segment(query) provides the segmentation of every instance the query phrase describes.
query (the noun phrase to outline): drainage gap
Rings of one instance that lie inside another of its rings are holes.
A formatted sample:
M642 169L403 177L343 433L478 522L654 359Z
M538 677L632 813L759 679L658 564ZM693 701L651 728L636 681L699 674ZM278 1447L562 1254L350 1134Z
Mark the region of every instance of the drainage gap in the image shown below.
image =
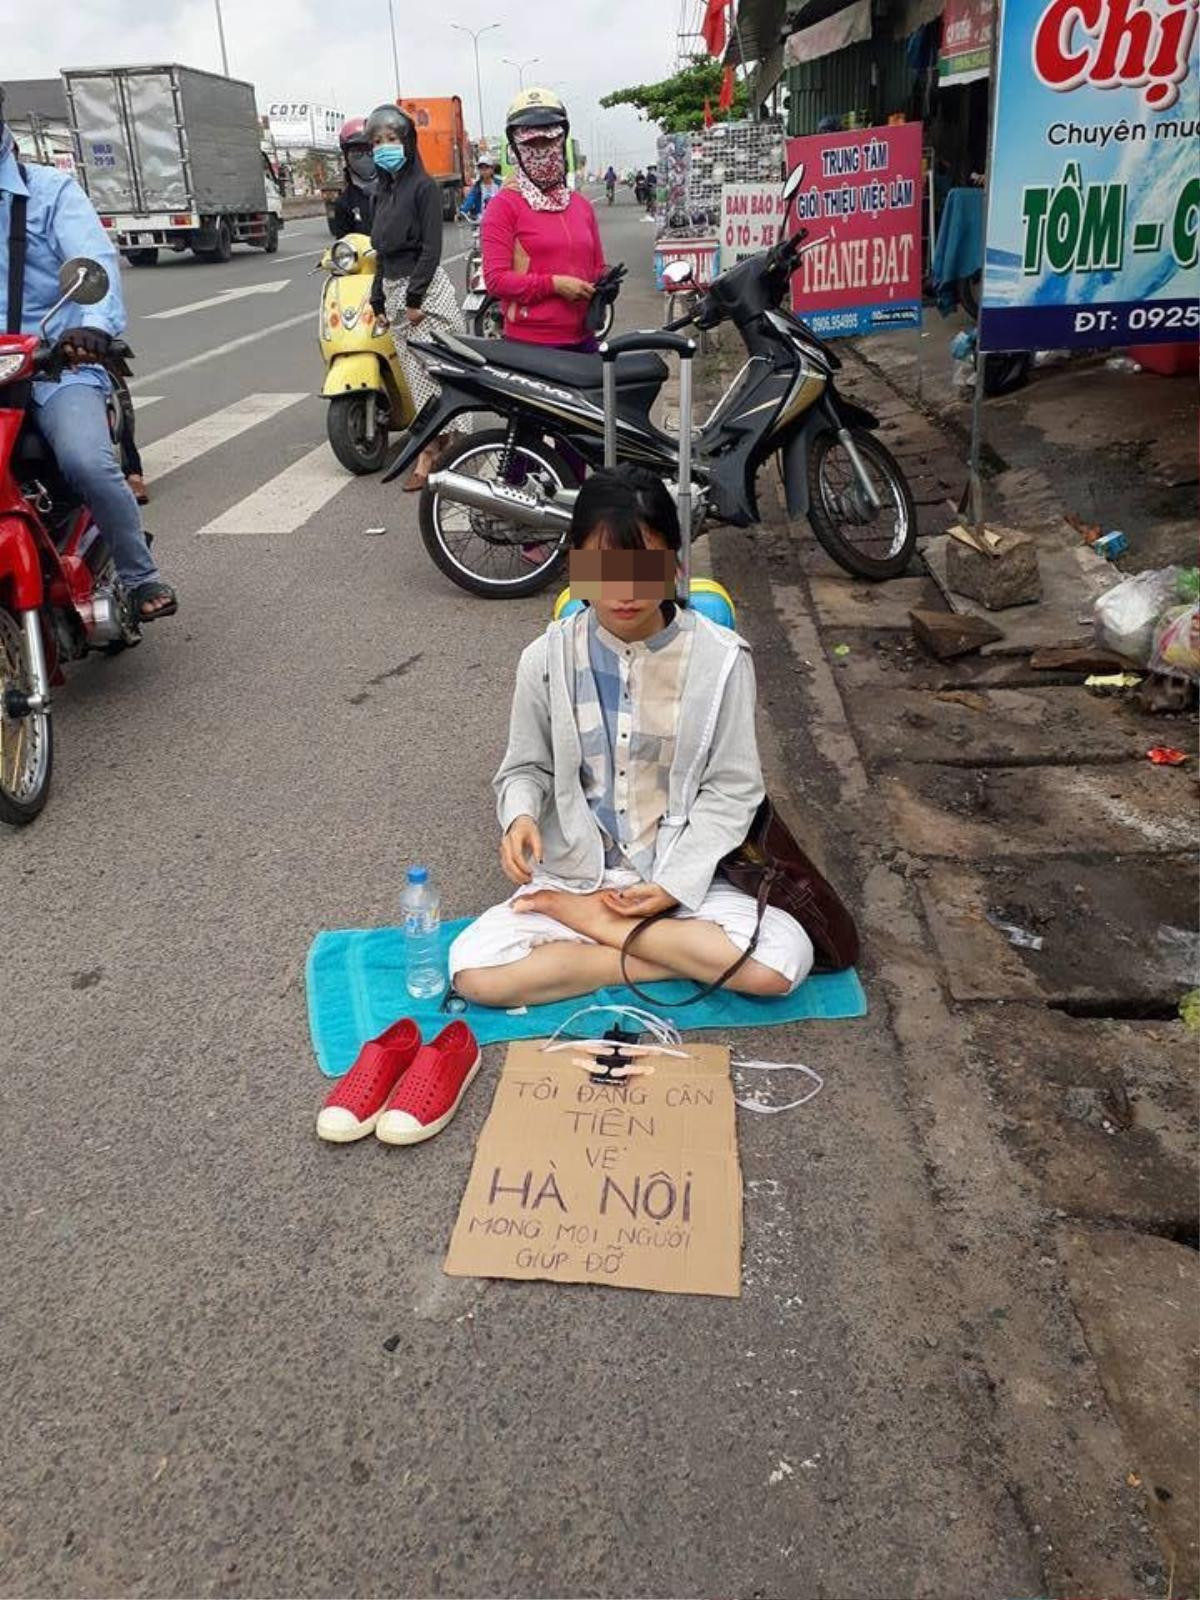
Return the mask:
M1115 996L1092 999L1067 999L1048 1002L1048 1008L1079 1019L1143 1021L1176 1021L1179 1015L1179 997L1162 997L1144 996L1135 998Z

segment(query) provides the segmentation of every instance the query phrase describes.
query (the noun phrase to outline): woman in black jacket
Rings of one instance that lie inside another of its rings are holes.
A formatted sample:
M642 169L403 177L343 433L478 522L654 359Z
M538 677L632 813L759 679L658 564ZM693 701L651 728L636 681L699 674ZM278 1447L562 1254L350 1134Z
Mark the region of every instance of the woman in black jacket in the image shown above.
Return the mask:
M418 412L438 390L418 355L408 349L408 335L418 327L424 337L435 329L462 334L465 329L452 284L440 264L442 245L442 199L440 187L426 173L419 157L415 123L393 103L377 107L367 119L365 131L372 144L374 162L379 172L371 234L377 262L371 305L388 318L414 405ZM455 440L446 433L423 451L404 486L410 492L423 489L428 475Z

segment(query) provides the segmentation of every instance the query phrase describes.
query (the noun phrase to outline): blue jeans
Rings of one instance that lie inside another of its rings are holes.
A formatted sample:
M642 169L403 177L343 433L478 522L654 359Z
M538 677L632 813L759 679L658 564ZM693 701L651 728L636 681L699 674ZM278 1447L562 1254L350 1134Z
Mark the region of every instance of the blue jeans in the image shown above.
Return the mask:
M123 476L115 454L110 432L104 390L90 384L64 384L34 410L36 425L52 451L63 477L90 509L95 522L112 555L120 580L129 590L160 577L144 537L138 505Z

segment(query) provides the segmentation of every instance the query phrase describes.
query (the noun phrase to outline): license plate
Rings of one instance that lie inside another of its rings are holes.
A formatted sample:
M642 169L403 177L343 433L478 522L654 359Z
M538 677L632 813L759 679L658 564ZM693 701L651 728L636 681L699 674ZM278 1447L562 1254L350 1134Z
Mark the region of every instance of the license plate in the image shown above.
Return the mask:
M482 309L488 298L485 292L474 291L468 294L465 299L463 306L464 312L473 313Z
M153 242L153 236L149 233L141 232L134 235L134 240L136 244L142 245L146 245Z

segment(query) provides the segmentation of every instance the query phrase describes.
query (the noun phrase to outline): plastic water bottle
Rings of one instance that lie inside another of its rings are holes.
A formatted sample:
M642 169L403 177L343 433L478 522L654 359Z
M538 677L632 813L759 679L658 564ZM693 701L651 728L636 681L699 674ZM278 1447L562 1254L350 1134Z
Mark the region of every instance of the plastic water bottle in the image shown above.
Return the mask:
M425 999L441 995L447 983L439 952L440 904L439 895L426 866L411 866L407 872L407 882L400 899L401 922L404 932L406 960L406 985L409 995L415 999Z

